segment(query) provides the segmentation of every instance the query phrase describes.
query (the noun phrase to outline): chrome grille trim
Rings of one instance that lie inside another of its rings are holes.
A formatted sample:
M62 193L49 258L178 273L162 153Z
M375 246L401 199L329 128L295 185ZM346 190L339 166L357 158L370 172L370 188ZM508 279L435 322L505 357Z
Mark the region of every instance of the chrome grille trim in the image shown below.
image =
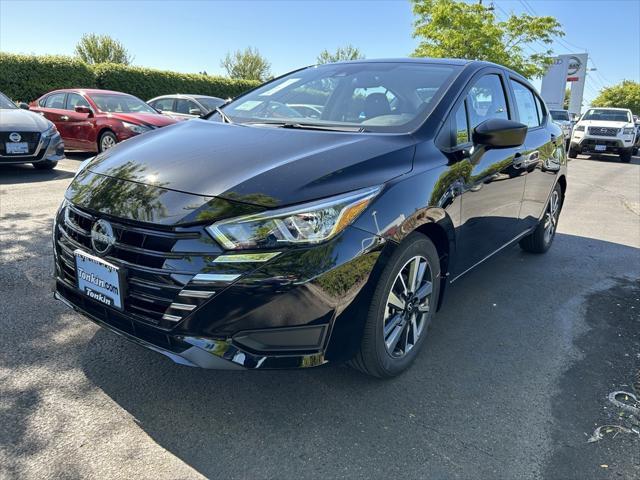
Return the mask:
M240 274L197 274L192 278L192 283L197 284L206 284L218 282L223 283L228 283L232 282L241 276Z
M168 314L164 314L162 317L163 320L165 320L173 322L178 322L182 320L182 317L180 316L172 315Z
M177 303L173 302L175 303L171 303L170 308L172 309L188 311L191 311L195 309L197 305L187 304Z
M188 290L187 290L182 290L179 294L180 296L198 298L209 298L215 294L215 292L213 291Z

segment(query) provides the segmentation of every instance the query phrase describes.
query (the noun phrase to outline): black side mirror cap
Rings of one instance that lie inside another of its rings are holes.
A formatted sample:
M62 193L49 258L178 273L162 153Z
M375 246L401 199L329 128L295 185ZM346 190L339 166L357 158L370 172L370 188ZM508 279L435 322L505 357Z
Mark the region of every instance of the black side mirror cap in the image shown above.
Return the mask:
M27 103L23 102L19 102L18 105L18 106L20 109L29 110L29 105Z
M472 138L474 144L495 148L511 148L521 146L525 140L528 127L521 123L512 120L497 118L491 118L477 125L473 131Z

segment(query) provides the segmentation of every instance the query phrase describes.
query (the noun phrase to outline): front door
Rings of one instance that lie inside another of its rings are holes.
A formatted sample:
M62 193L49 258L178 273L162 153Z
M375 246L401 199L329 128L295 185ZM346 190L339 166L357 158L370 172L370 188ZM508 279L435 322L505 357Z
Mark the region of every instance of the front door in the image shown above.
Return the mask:
M95 128L95 118L86 113L80 113L75 111L75 106L81 106L90 107L88 101L80 95L75 93L68 93L65 106L66 114L66 120L60 123L59 130L68 147L83 150L95 150L95 143L90 140L93 136L93 131Z
M483 146L470 144L468 156L460 162L467 162L459 167L465 171L462 188L460 224L457 233L457 246L455 275L461 274L496 251L519 235L524 229L519 216L526 181L519 166L523 158L524 146L512 148L487 148ZM484 75L474 81L463 103L457 108L465 110L456 112L456 124L466 119L468 123L469 140L474 128L481 123L491 118L513 118L507 99L503 75L496 72ZM457 127L457 138L464 134L464 129Z

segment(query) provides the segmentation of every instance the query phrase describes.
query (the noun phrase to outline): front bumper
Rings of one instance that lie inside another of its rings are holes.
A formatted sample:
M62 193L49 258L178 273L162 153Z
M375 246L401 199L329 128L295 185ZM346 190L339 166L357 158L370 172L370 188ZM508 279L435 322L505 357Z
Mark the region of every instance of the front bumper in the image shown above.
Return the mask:
M574 135L571 141L571 146L576 149L581 153L587 154L591 153L595 154L602 153L618 153L629 150L633 147L633 138L621 137L599 136L585 135L578 137Z
M61 233L59 223L68 221L59 212L54 227L56 274L56 298L100 325L184 365L218 369L295 368L319 366L329 361L348 359L359 344L361 327L356 312L368 305L374 271L385 244L377 237L353 227L348 227L337 237L323 244L283 252L273 259L259 265L217 264L213 261L222 251L207 238L198 246L195 237L184 241L189 250L211 249L204 258L168 259L161 269L180 272L162 280L175 282L175 297L168 300L172 305L158 313L160 319L140 315L139 298L144 295L137 285L126 283L125 311L120 311L106 306L81 293L73 280L73 265L69 262L69 233ZM181 317L177 317L178 311L172 309L176 301L190 301L176 292L208 287L194 284L194 277L203 272L217 276L218 281L210 286L216 291L210 298L193 303L196 307ZM145 278L130 261L108 258L109 262L120 265L130 273L126 282L144 280L159 283L161 268L156 268ZM171 252L175 258L180 247L176 243ZM86 249L86 245L78 243L70 247ZM179 318L175 322L164 320L166 316ZM156 304L162 294L157 289Z
M36 149L32 154L26 155L0 155L0 164L15 164L36 163L50 161L59 161L65 158L64 153L64 143L59 133L57 133L48 139L41 139Z

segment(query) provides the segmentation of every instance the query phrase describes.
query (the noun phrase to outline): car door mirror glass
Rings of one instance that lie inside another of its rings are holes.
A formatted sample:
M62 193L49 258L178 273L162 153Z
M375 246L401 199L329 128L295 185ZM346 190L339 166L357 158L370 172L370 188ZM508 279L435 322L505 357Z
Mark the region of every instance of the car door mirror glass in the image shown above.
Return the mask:
M474 144L495 148L509 148L521 146L524 143L528 127L521 123L512 120L497 118L491 118L481 123L474 128L472 138Z
M90 107L81 105L78 105L74 107L75 112L79 113L88 114L90 117L93 116L93 111Z

